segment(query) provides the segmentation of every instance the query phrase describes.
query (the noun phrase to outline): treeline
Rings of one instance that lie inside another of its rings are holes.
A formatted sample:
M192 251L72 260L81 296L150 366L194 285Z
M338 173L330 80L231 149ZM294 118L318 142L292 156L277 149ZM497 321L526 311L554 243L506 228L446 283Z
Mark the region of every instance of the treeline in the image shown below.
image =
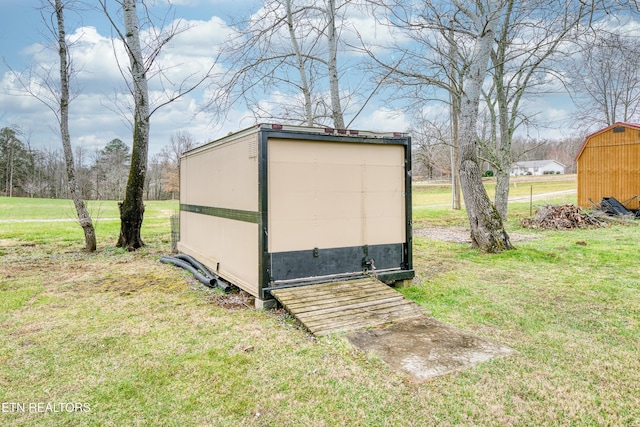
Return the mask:
M30 146L29 142L24 140L16 129L5 127L0 130L0 175L1 179L0 196L17 197L70 198L66 167L62 150L49 148L39 149ZM113 139L100 150L90 151L81 146L75 147L74 159L78 184L82 197L87 200L123 200L131 158L130 147L119 139ZM179 133L171 137L168 145L149 159L145 183L145 199L150 200L161 200L179 198L179 156L182 151L194 146L193 139L186 133Z
M555 160L566 166L565 173L569 174L576 173L576 163L575 158L584 141L584 137L575 136L552 140L534 140L516 137L512 142L511 151L511 159L512 163L519 161L542 160ZM436 137L432 134L426 135L416 131L412 132L413 140L413 159L414 175L426 180L447 180L451 178L451 172L452 168L451 157L452 152L450 144L441 138ZM483 161L482 170L494 172L494 167L489 161ZM483 153L481 148L482 158L489 157L491 153Z

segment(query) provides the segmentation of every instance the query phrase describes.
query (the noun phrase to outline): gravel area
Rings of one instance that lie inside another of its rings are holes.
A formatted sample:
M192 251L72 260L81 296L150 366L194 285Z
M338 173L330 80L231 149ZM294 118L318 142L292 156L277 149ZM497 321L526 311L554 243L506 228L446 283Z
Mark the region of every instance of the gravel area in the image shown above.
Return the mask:
M470 230L463 227L426 227L424 228L418 228L413 230L413 235L416 237L422 237L437 241L442 241L471 244ZM529 240L536 238L534 235L525 234L509 233L509 235L511 242L517 242Z

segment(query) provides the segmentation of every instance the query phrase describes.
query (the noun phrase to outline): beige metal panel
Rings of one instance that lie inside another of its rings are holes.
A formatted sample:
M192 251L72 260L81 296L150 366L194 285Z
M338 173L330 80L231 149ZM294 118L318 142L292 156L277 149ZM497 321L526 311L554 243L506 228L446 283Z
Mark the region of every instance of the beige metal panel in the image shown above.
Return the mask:
M239 221L205 215L182 211L180 220L181 224L181 234L178 246L179 251L193 256L214 272L255 296L258 296L259 264L259 229L258 224Z
M182 158L181 169L181 203L251 211L258 211L258 183L257 134L255 132L229 142L218 143L188 154Z
M269 140L269 252L277 252L321 248L345 247L380 244L400 243L405 242L404 147L400 145L350 143L333 143L295 140Z

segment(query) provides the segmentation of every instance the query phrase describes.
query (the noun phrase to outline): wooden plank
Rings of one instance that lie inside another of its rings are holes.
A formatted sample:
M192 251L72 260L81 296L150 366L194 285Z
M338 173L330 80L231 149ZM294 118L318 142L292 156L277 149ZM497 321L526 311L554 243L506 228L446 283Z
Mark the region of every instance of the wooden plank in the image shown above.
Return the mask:
M333 293L329 290L322 290L316 294L308 291L300 294L290 293L281 297L294 301L299 301L303 302L308 301L316 301L329 299L339 297L362 294L366 294L371 292L375 292L379 293L384 292L394 292L394 290L388 287L382 288L378 286L370 284L361 284L359 287L345 288L339 289ZM275 293L280 296L282 294Z
M424 313L409 313L409 314L386 319L382 318L360 318L356 317L351 319L352 320L339 323L326 324L309 328L315 335L320 336L335 332L350 331L358 329L377 326L383 324L402 321L403 320L412 319L424 315Z
M343 281L323 283L310 285L304 285L296 287L277 289L272 291L284 296L291 295L303 296L304 295L312 294L333 293L338 292L342 289L350 289L364 285L370 285L379 286L378 282L369 278L365 278L363 279L356 279Z
M399 294L395 295L374 295L364 295L358 298L340 299L335 301L322 304L309 304L301 306L288 307L292 312L292 314L301 314L311 312L316 312L320 313L329 312L337 310L342 310L350 308L354 308L368 305L377 302L375 301L399 300L403 299L403 296Z
M375 289L356 292L347 295L339 294L332 298L330 297L324 297L318 300L309 299L303 300L292 299L291 301L288 301L288 307L294 310L299 309L302 311L309 311L339 305L344 302L362 300L374 300L384 298L389 298L401 296L398 292L392 290L388 291Z
M374 278L366 278L273 290L272 295L295 317L312 333L319 336L342 331L346 331L409 319L424 315L424 309L416 303L406 300L402 294Z
M412 304L406 304L392 307L379 306L363 307L354 310L350 310L346 312L342 312L335 316L327 317L320 316L312 318L304 318L305 325L316 325L330 323L337 323L356 318L372 319L376 318L385 319L393 319L394 317L403 316L408 313L422 313L421 309L416 307Z
M366 317L360 316L343 319L339 321L321 323L305 325L310 331L314 332L322 330L327 331L342 329L353 329L361 327L371 327L391 323L410 318L416 318L424 313L409 312L402 314L396 314L392 316L378 316Z
M313 306L310 308L306 308L303 310L298 310L294 313L301 318L307 318L320 315L326 315L337 312L354 310L354 309L370 307L370 306L382 303L402 302L405 298L401 295L395 295L384 298L374 295L368 298L364 297L359 299L354 299L347 301L341 301L331 305Z
M288 300L292 304L305 304L309 302L314 302L318 303L329 300L334 300L337 298L346 298L371 293L384 294L382 293L392 294L397 292L389 288L383 290L378 286L370 284L364 284L356 288L346 289L342 289L334 293L327 291L322 291L317 294L311 292L307 292L303 294L289 294L285 296L278 294L277 295Z
M419 306L406 300L393 300L395 301L380 302L374 305L370 305L342 310L338 310L330 312L318 313L314 312L306 313L299 318L304 319L305 323L312 323L322 321L328 322L332 319L347 317L352 317L359 314L378 313L398 313L407 310L417 310L421 312L424 310Z

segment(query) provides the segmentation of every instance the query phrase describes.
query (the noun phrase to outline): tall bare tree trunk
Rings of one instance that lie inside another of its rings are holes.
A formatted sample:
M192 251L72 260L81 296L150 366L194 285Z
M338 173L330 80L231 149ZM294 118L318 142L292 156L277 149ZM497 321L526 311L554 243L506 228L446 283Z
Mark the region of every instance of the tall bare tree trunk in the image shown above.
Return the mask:
M129 58L133 84L134 110L133 138L131 164L124 201L119 204L121 223L121 232L116 246L126 248L131 251L138 249L144 245L141 236L141 230L145 208L143 201L145 180L147 167L150 120L147 79L146 70L139 37L139 23L136 8L136 0L123 0L122 5L126 36L126 47Z
M79 221L84 233L85 239L85 247L88 252L92 252L96 250L97 245L95 231L91 218L87 210L83 199L78 188L75 169L75 165L71 146L69 128L69 85L68 50L66 40L64 21L64 7L61 0L55 0L55 6L58 28L58 40L59 46L61 90L60 97L60 127L62 143L64 152L69 190L75 206Z
M327 18L328 22L327 26L328 50L329 55L328 62L328 68L330 88L331 106L332 117L335 129L344 129L345 125L340 97L338 69L337 64L337 44L336 21L336 0L328 0Z
M459 113L460 99L458 95L451 94L451 104L450 108L451 112L451 151L452 197L452 209L457 210L461 210L461 204L460 183L459 170L457 166L459 163Z
M473 55L465 82L461 101L460 122L459 167L461 185L470 226L473 245L486 252L498 252L512 248L508 235L505 231L500 215L492 204L482 183L482 175L477 152L477 124L479 108L479 103L483 82L486 74L498 21L495 16L490 15L496 11L498 2L493 2L495 7L490 7L482 12L484 16L477 17L481 24L478 29Z
M457 47L454 41L454 32L452 26L449 30L449 57L451 73L450 76L450 86L452 90L450 90L450 105L451 127L451 163L452 203L452 209L457 210L461 210L461 203L460 184L459 171L457 166L459 162L459 122L460 104L461 102L459 92L453 89L459 87L459 83L455 63L458 56Z
M311 92L309 88L306 72L305 60L302 54L294 29L293 17L291 4L291 0L286 0L285 3L287 14L287 24L291 41L296 57L298 70L300 77L300 87L304 97L305 120L308 126L314 126L314 119L312 109Z

